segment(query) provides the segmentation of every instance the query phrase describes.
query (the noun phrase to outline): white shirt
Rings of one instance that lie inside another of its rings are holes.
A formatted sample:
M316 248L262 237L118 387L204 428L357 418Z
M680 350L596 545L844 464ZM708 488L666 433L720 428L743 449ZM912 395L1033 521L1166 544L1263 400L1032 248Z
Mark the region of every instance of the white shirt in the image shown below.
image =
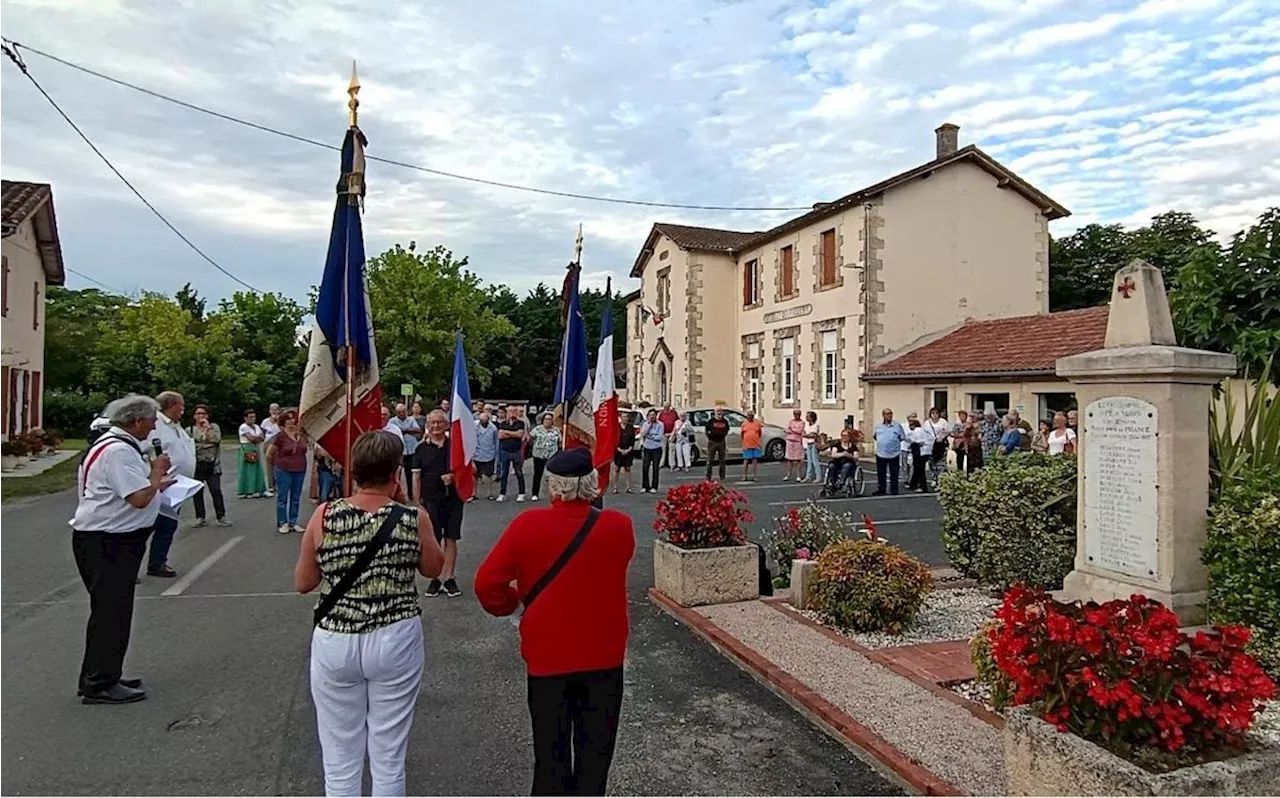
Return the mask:
M195 465L195 448L194 441L180 423L172 421L161 412L157 417L156 427L145 445L148 458L154 458L154 441L159 441L161 445L161 452L170 456L172 463L172 473L176 472L189 478L194 475ZM178 518L177 510L162 500L160 506L160 514L170 518Z
M382 430L395 434L400 441L403 452L404 446L404 432L397 424L397 419L393 416Z
M922 454L927 454L931 451L935 438L933 432L922 425L913 429L908 429L907 436L909 443L903 443L907 447L905 450L909 451L909 444L921 444L922 448Z
M281 429L280 424L269 417L261 423L261 432L266 436L264 443L268 444L280 433Z
M940 417L935 423L932 419L926 419L921 426L928 431L933 436L934 442L942 442L947 440L950 434L951 426L945 419Z
M249 435L257 436L262 434L262 428L257 425L251 425L247 423L242 423L239 428L239 443L254 443L248 439Z
M161 502L158 493L145 508L135 508L125 500L127 496L150 487L150 465L141 452L143 444L123 429L114 426L90 448L77 476L78 502L74 515L69 523L75 530L104 532L115 534L137 531L154 526ZM92 457L93 461L87 475L84 467ZM112 436L125 442L111 441Z
M817 441L817 437L820 433L820 426L817 422L805 424L804 435L804 440L806 448L816 446Z
M1074 431L1067 427L1065 427L1060 431L1056 429L1052 430L1048 437L1048 453L1051 455L1063 454L1067 443L1070 442L1074 443L1077 437Z

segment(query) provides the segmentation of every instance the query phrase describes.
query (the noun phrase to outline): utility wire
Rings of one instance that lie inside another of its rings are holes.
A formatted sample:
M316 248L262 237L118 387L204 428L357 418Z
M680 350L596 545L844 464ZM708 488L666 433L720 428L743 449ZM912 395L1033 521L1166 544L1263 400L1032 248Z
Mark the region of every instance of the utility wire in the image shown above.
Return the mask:
M69 267L64 267L66 271L111 292L126 297L128 293L104 283L90 276Z
M685 204L638 200L594 195L541 188L487 179L439 170L417 164L366 154L366 159L432 175L494 187L551 196L623 205L703 211L745 211L762 212L785 211L810 211L812 206L732 206ZM29 46L5 39L9 44L97 78L218 119L328 150L340 151L340 147L196 105L103 73Z
M34 77L30 74L26 65L16 51L19 45L5 38L3 52L15 64L55 110L106 165L155 216L204 260L235 282L256 293L264 293L226 269L214 260L195 244L175 226L130 182L62 109Z

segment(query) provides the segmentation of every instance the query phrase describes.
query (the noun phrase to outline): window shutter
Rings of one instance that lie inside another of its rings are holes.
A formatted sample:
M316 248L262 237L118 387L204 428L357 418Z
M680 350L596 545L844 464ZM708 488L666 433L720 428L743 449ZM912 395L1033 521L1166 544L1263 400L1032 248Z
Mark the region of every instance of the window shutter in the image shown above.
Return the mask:
M3 316L7 317L9 306L9 299L8 295L9 283L9 267L7 257L2 257L2 268L3 279L2 288L2 298L0 298L0 310Z
M0 366L0 409L0 432L6 434L10 433L10 366Z
M794 290L793 257L793 247L787 246L781 250L782 288L782 292L783 296L788 296L792 294Z
M39 281L33 281L33 304L32 309L33 313L32 324L32 330L39 330L39 324L41 301L41 287Z
M41 410L41 372L33 370L30 374L30 423L32 427L42 427Z
M742 285L743 293L743 307L751 306L751 290L753 279L751 273L751 262L746 262L743 268L743 281Z
M822 273L821 281L824 286L832 285L837 281L836 258L836 242L835 229L823 231L821 238Z

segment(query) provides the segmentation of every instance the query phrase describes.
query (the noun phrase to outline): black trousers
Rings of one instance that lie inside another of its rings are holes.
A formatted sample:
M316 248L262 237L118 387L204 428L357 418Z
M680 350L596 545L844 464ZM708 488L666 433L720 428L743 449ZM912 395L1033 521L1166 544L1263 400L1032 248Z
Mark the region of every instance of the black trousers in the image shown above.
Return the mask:
M405 486L406 498L410 500L414 499L413 490L413 478L412 478L414 455L402 455L402 468L405 480ZM322 498L322 501L327 500Z
M118 682L122 675L123 663L129 642L134 605L135 585L151 527L131 532L111 534L93 531L72 531L72 546L75 562L90 599L90 614L86 629L84 654L79 679L79 689L86 693L101 691Z
M720 482L724 482L726 478L726 459L727 445L725 441L712 441L708 440L706 458L707 456L707 463L706 480L712 480L713 465L718 461Z
M955 450L957 469L960 472L965 472L966 468L966 451L963 447Z
M886 476L890 487L889 492L896 496L899 492L900 457L896 456L887 458L876 456L877 477L877 492L883 495L886 491Z
M528 701L533 733L535 764L532 795L559 795L604 796L614 749L623 694L623 668L613 669L545 677L528 676Z
M912 444L911 450L912 464L912 471L910 483L907 488L913 490L927 491L928 487L926 475L927 460L920 444Z
M542 480L548 458L543 458L533 457L533 481L531 490L531 494L535 496L540 494L542 486Z
M663 454L663 449L641 449L642 465L642 489L647 490L659 490L659 480L660 466Z
M196 517L203 521L206 517L204 495L207 491L211 498L216 519L225 519L225 505L220 482L220 474L214 463L197 463L194 478L205 482L207 490L198 492L193 498Z

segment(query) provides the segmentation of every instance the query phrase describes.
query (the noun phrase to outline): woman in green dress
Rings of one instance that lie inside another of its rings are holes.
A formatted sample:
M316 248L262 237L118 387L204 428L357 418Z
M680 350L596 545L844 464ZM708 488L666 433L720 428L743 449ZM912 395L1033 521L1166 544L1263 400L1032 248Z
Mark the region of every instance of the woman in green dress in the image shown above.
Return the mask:
M255 498L261 496L266 489L263 466L261 460L261 445L265 438L263 431L256 423L256 413L252 408L244 412L244 422L239 429L240 456L238 472L237 491L238 498Z

